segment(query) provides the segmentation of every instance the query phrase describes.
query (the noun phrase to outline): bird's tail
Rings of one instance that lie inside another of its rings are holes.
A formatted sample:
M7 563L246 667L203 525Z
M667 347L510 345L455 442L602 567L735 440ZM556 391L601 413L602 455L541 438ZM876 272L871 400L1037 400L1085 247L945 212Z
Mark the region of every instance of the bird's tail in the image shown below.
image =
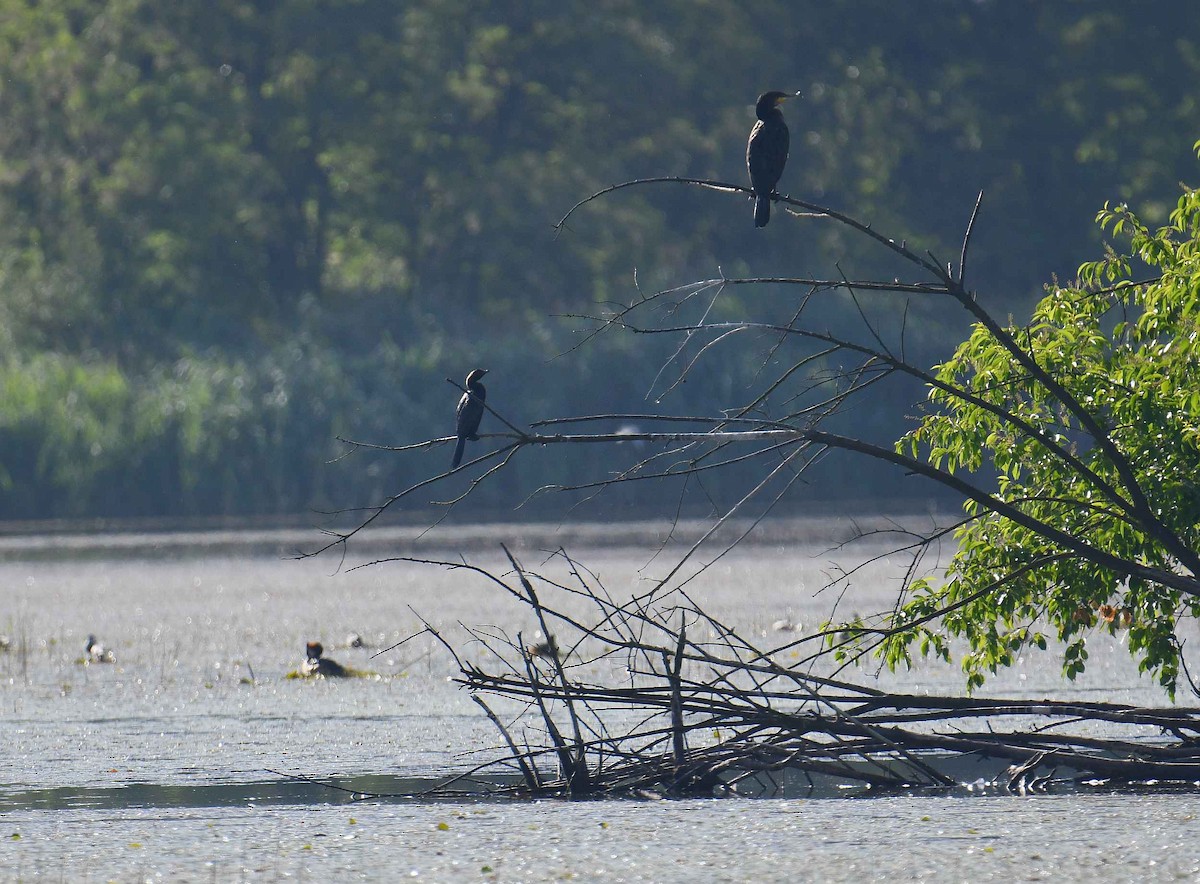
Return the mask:
M766 226L770 220L771 206L770 195L756 194L755 198L754 213L754 219L756 228L761 228Z
M451 469L457 468L460 464L463 456L466 439L466 437L460 436L458 438L451 466Z

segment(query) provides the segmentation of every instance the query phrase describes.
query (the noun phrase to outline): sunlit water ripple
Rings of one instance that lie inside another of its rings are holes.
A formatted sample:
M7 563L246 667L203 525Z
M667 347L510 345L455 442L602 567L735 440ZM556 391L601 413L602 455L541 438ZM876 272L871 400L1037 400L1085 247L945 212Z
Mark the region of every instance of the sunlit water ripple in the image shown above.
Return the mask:
M530 613L465 572L397 563L350 571L335 556L295 562L283 554L313 542L305 532L259 532L240 546L237 533L0 538L0 631L11 643L0 664L0 880L238 880L382 878L544 880L573 875L585 880L875 880L899 876L929 880L1071 879L1170 880L1200 874L1200 853L1192 836L1200 806L1193 795L1075 794L1031 798L977 797L627 803L353 801L352 791L401 792L498 754L499 736L454 682L453 662L427 635L372 657L429 622L455 641L464 639L456 624L491 625L499 634L534 633ZM775 525L765 543L733 552L696 580L689 590L712 613L769 644L783 644L770 625L787 618L811 630L828 614L832 596L816 594L838 554L829 548L847 523ZM671 552L650 561L663 526L572 529L571 535L501 524L459 533L463 546L449 553L445 534L418 540L415 531L380 534L354 550L361 559L407 553L442 559L466 551L472 559L501 569L500 541L510 543L528 566L541 566L548 550L565 543L619 596L642 588L675 561ZM1065 690L1053 654L1030 656L986 690L993 694L1073 697L1164 704L1160 690L1138 674L1118 638L1096 637L1087 675ZM329 656L377 677L336 681L287 679L311 639L322 640ZM896 586L894 569L873 568L858 577L840 612L865 614L887 605ZM924 666L880 681L913 690L954 691L961 679L954 667ZM113 664L81 665L89 632L113 649ZM291 777L331 778L351 791L337 794ZM465 654L486 664L490 652L476 643ZM360 633L371 648L346 647L349 634Z

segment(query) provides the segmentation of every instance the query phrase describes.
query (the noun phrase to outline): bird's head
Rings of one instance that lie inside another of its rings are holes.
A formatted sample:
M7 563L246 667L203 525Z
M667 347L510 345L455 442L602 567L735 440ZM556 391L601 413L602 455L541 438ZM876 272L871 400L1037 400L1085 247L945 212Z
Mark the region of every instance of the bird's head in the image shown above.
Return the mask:
M756 115L761 118L766 114L778 109L783 102L793 97L801 97L801 92L790 93L779 91L769 91L761 95L758 99L756 106Z
M478 382L488 373L487 369L478 368L471 371L466 377L465 384L468 387Z
M323 645L319 642L308 642L306 645L306 656L310 659L320 659L323 653Z

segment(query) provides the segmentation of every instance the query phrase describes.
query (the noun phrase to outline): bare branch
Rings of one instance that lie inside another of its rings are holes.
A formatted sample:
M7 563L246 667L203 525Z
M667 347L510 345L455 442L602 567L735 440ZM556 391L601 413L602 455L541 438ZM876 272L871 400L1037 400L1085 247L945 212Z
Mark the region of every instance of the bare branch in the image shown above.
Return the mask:
M908 249L907 246L874 231L871 226L835 210L788 196L776 194L773 198L780 202L803 209L813 217L827 217L853 229L873 240L904 259L924 269L947 284L951 281L948 274L939 266L936 260L932 263ZM607 187L578 202L555 225L556 232L561 232L568 219L582 206L598 198L622 189L659 183L668 183L692 185L724 192L750 196L753 192L751 188L714 180L674 176L660 176L628 181Z
M975 224L983 198L983 191L981 190L978 195L965 232L960 253L959 273L957 281L959 285L965 287L966 272L968 252Z

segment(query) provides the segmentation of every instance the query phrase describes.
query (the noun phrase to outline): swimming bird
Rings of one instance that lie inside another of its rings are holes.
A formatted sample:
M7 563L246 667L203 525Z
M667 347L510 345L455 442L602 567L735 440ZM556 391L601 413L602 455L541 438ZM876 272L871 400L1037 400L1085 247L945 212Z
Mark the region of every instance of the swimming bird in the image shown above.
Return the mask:
M790 614L789 615L773 622L771 625L772 630L779 632L800 632L803 628L801 624L793 620Z
M107 649L98 641L94 635L89 634L85 645L86 661L92 663L111 663L115 661L115 657L112 651Z
M346 677L349 673L342 665L331 659L323 657L324 648L320 642L307 642L306 647L306 658L300 669L301 674L307 676Z
M755 197L754 220L756 228L765 227L770 220L771 196L781 176L788 158L790 137L788 128L782 116L780 104L794 95L779 91L771 91L763 94L758 99L755 111L757 119L748 139L746 156L749 175Z
M478 430L484 411L484 403L486 399L486 390L481 381L482 377L488 373L486 369L476 369L470 371L465 380L466 391L461 397L456 409L456 429L457 441L451 467L453 469L458 467L462 460L465 442L478 440Z
M539 657L550 660L559 660L561 657L561 653L555 637L552 634L547 640L527 646L525 650L527 655L531 657Z

